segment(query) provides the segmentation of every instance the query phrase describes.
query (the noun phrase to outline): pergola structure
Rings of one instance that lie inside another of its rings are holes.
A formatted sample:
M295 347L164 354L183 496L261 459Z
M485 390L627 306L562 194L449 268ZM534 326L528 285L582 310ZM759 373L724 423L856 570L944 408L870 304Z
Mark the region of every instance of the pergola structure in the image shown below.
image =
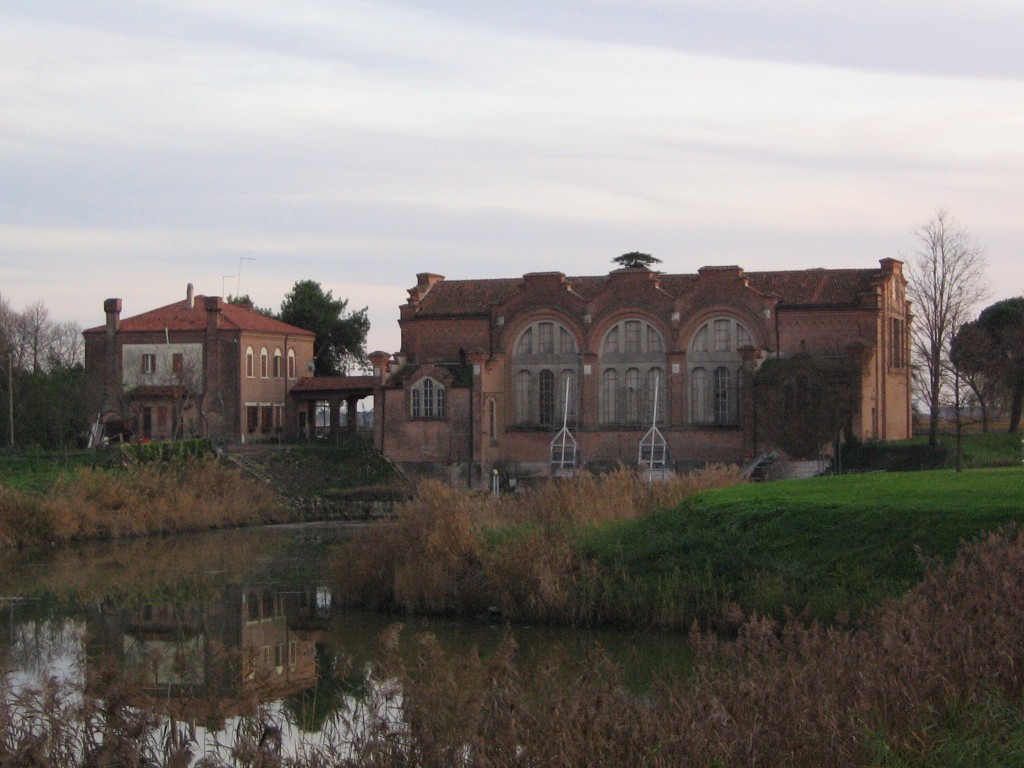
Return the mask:
M311 429L315 427L315 410L318 402L327 402L329 406L329 435L335 439L341 432L340 417L340 405L344 401L347 407L347 419L346 430L351 434L355 434L358 428L356 410L357 402L366 397L372 397L377 379L372 376L335 376L333 377L310 377L299 380L288 394L290 408L297 414L307 414L304 423ZM302 424L304 420L299 417L296 423Z

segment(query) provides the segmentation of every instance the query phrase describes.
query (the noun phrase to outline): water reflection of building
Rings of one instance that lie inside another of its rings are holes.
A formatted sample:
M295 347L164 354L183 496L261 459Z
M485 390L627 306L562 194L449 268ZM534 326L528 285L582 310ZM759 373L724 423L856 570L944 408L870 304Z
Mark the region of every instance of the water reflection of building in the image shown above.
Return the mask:
M92 612L89 621L89 664L91 685L99 685L96 681L113 679L133 685L139 700L180 717L190 716L212 725L220 725L227 717L253 710L260 703L281 699L316 684L316 643L322 640L324 623L330 610L329 593L317 586L283 589L267 585L228 585L214 599L154 600L124 605L105 602Z

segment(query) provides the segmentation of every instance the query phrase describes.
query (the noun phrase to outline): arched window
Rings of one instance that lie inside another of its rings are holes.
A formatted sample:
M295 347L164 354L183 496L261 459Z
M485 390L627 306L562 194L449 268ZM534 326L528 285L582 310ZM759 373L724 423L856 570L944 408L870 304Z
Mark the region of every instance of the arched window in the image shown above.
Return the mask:
M251 346L247 347L245 356L246 374L248 378L254 378L254 351Z
M261 378L268 378L268 352L266 348L261 348L260 357L260 374Z
M658 420L664 422L667 411L665 397L668 387L662 372L666 369L665 345L660 330L648 321L638 318L626 318L607 328L601 344L601 357L600 422L606 424L639 424L648 422L654 414L655 385L658 389Z
M691 422L699 424L713 423L713 414L710 407L710 400L708 396L707 370L703 368L693 368L690 375L691 387L690 397L691 413Z
M690 382L690 402L689 406L690 422L696 424L730 426L739 424L740 402L740 388L742 360L739 350L753 345L752 336L747 328L731 317L717 317L708 321L695 331L690 344L688 359Z
M519 425L538 425L549 427L560 425L565 405L564 389L559 391L559 383L564 387L564 370L575 372L578 366L576 339L569 329L555 320L537 320L521 330L513 345L511 372L515 423ZM570 394L570 410L575 414L578 394L574 385Z
M616 421L616 407L618 396L618 372L613 368L607 368L602 375L601 400L601 421L604 423L612 423Z
M412 387L410 394L410 411L412 418L433 419L441 419L445 417L446 394L444 386L430 378L423 378Z
M555 380L554 373L548 369L542 369L539 375L539 421L541 425L550 426L554 424L555 420Z
M640 419L640 401L643 395L640 389L640 371L636 368L628 368L625 374L625 420L630 423L637 423Z
M274 378L282 378L282 353L280 348L275 348L273 363L273 374Z
M527 424L533 422L532 403L532 373L528 370L521 370L516 373L515 385L516 419L517 424Z
M558 412L555 418L562 417L569 424L575 424L577 419L576 405L578 401L577 393L576 372L572 369L564 369L561 373L557 395L558 399ZM568 408L565 407L568 402Z
M296 376L296 358L294 350L289 349L287 355L287 377L293 380Z

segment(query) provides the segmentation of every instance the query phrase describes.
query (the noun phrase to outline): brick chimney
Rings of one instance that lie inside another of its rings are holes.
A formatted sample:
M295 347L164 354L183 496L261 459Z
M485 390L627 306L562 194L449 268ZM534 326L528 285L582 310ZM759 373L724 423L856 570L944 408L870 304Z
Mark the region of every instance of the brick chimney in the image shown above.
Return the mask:
M190 310L194 308L194 288L192 283L188 283L186 293L186 307Z
M104 301L104 310L106 317L106 331L108 336L112 336L119 328L120 320L120 315L122 308L122 300L119 298L110 298Z

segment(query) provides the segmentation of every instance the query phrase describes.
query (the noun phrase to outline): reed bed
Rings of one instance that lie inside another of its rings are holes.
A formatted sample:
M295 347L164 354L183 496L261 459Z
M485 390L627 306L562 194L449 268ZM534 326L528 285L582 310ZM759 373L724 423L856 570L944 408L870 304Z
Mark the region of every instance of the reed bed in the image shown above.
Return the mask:
M394 523L358 531L336 559L333 569L339 598L348 604L411 613L439 613L469 615L501 613L508 620L581 625L601 619L602 579L591 562L579 556L575 543L580 531L590 526L639 518L656 509L671 507L698 492L739 482L738 469L719 466L659 483L649 483L627 468L601 476L585 474L514 494L494 495L468 491L432 481L421 482L413 499L399 506Z
M538 666L523 665L511 633L490 656L445 652L431 634L413 637L419 648L411 658L402 649L400 626L393 627L382 638L383 657L360 694L350 699L322 740L292 756L265 735L282 730L263 713L238 722L235 732L250 735L239 747L214 757L202 754L188 723L162 721L124 707L125 695L116 687L102 700L50 686L14 697L7 688L0 698L0 764L18 766L123 765L142 757L151 765L180 766L190 757L206 768L232 766L467 768L618 766L758 766L762 768L1003 766L1024 764L1024 534L994 535L965 548L951 565L934 567L920 585L873 611L857 630L747 616L733 642L693 629L694 663L690 674L660 677L641 695L625 686L620 669L596 646L585 664L567 665L555 658Z
M121 471L84 467L58 479L47 493L42 495L0 487L0 544L24 546L50 542L94 538L111 538L187 531L276 521L287 518L287 507L276 494L211 456L171 462L155 462L130 465Z

